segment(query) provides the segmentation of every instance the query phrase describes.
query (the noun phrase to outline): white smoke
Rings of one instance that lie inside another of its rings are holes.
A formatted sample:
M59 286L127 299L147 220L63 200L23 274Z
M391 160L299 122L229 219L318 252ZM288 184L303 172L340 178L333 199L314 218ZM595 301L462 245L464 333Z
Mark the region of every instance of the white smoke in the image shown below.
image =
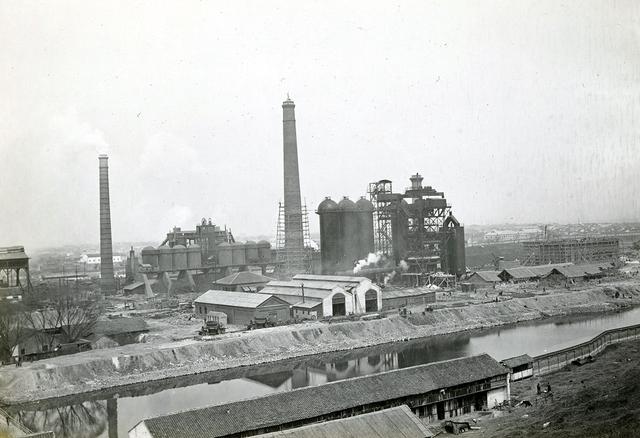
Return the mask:
M409 270L409 266L407 262L403 260L401 260L399 264L399 266L403 272L407 272Z
M381 251L374 253L369 253L367 257L358 261L353 269L353 273L356 274L360 272L364 268L372 266L376 266L384 257Z
M386 274L384 278L383 283L385 286L389 283L388 282L392 281L396 274L396 272L395 270L390 273Z

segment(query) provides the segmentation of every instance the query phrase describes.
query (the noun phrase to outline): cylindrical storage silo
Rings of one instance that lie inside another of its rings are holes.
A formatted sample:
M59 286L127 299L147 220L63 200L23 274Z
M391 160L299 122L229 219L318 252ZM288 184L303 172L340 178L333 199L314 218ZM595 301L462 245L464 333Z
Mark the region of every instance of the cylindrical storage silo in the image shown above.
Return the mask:
M362 197L355 203L358 209L359 239L359 246L360 259L367 257L368 254L374 252L374 240L373 217L374 207L372 203L363 197Z
M217 258L219 266L228 266L232 265L232 249L230 243L224 242L217 246Z
M340 235L342 243L341 248L341 267L345 269L351 269L359 259L359 237L357 208L356 204L345 196L338 205L339 209L340 225Z
M254 263L259 262L259 255L258 246L256 242L252 241L248 241L245 243L246 255L246 259L248 263Z
M151 246L147 246L141 250L142 262L144 264L150 265L155 268L159 267L158 266L158 261L159 251L155 248Z
M173 263L172 250L169 246L163 245L158 248L159 256L159 263L158 267L159 271L164 272L173 271Z
M173 254L173 270L178 271L187 269L187 253L186 248L182 245L176 245L172 248Z
M246 265L245 245L241 243L236 242L231 245L232 253L232 257L233 265Z
M187 249L187 264L189 269L196 269L201 267L201 250L200 246L196 244L191 244Z
M319 205L316 212L319 216L320 228L320 245L322 269L322 274L330 274L335 273L341 259L342 253L342 239L340 229L340 214L338 204L327 196Z
M272 257L271 252L271 245L268 241L264 240L262 240L257 243L257 247L260 261L264 263L267 262L271 261Z

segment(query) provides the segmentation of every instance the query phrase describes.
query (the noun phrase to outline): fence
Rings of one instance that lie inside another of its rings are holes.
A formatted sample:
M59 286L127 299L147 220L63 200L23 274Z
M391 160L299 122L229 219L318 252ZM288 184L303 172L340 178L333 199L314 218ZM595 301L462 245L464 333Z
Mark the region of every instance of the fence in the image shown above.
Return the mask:
M16 434L14 433L8 436L14 436L24 438L55 438L54 432L33 432L18 421L7 412L0 408L0 416L6 424L8 428L12 428L19 433Z
M583 359L597 354L610 345L628 340L640 338L640 324L614 329L607 330L601 333L590 340L564 349L540 355L533 358L533 370L534 375L543 375L560 369L577 359Z

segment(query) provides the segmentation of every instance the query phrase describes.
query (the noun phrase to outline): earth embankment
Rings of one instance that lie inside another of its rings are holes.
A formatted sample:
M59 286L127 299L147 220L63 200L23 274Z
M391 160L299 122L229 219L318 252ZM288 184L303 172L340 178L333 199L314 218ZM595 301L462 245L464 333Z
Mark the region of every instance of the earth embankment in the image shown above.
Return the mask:
M160 344L137 344L58 357L27 364L20 368L4 367L0 370L0 398L4 403L12 404L185 375L268 362L321 353L358 348L411 339L526 321L552 316L611 311L640 304L640 286L639 282L626 281L572 292L559 293L460 307L439 309L431 312L414 312L406 318L395 316L376 320L343 322L331 324L317 322L223 335L208 341L190 340Z

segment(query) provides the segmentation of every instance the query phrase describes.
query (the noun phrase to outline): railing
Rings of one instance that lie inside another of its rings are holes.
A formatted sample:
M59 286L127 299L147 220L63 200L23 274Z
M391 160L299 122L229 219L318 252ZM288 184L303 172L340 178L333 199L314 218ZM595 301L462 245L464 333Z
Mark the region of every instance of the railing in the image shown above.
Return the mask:
M583 359L597 354L610 345L624 341L640 338L640 324L620 328L607 330L601 333L590 340L567 348L533 357L533 369L534 375L541 375L556 371L562 368L576 359Z
M33 432L18 421L7 412L0 408L0 417L2 417L2 421L6 423L7 426L11 426L20 431L21 435L20 436L24 438L54 438L55 436L53 432Z

